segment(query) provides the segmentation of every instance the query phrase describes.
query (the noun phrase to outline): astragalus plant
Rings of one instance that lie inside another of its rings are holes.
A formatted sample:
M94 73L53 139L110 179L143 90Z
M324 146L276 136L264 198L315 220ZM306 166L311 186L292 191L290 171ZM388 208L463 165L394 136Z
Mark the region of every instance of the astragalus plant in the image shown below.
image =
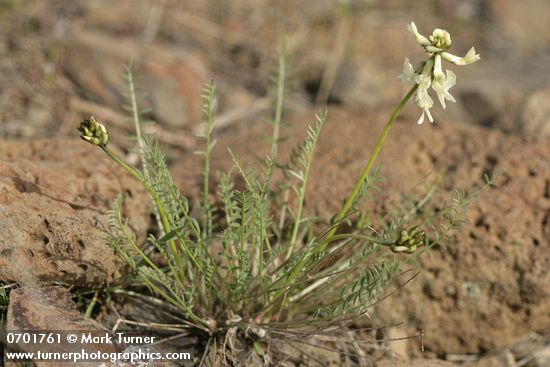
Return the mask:
M203 334L212 352L214 344L224 351L224 358L230 361L236 340L253 345L251 349L268 360L269 340L277 338L297 341L297 337L334 332L334 328L353 321L364 314L395 276L403 274L398 261L439 244L460 221L460 216L469 200L480 191L456 192L449 203L439 203L436 211L430 202L431 194L416 202L414 207L377 225L355 220L372 190L379 190L380 170L373 168L374 162L400 110L416 92L415 102L423 111L418 123L422 123L425 115L433 122L429 109L434 104L427 90L433 88L444 108L446 100L455 101L449 92L456 78L452 71L443 72L442 59L461 66L479 60L473 48L462 58L448 54L451 40L447 31L436 29L430 37L421 36L412 22L408 28L429 56L415 68L406 59L402 79L414 84L391 116L353 190L325 230L317 232L303 209L315 149L327 117L326 110L317 114L309 127L304 141L295 148L287 162L278 162L278 155L285 88L285 58L279 57L275 87L272 148L259 172L235 157L233 170L220 174L216 188L210 180L210 153L215 144L212 136L216 86L212 83L204 87L204 148L201 152L204 166L204 184L200 205L191 210L188 199L182 195L172 178L158 143L151 136L142 136L131 70L127 75L129 83L129 99L136 127L142 164L140 169L130 166L109 149L109 135L105 126L92 117L85 119L79 128L82 138L98 147L140 182L150 194L159 228L158 233L150 235L146 243L139 243L121 213L122 196L114 202L110 216L112 231L109 241L130 267L134 286L140 285L185 319L189 329ZM243 189L236 189L235 175L244 183ZM283 175L275 175L276 170L283 170Z

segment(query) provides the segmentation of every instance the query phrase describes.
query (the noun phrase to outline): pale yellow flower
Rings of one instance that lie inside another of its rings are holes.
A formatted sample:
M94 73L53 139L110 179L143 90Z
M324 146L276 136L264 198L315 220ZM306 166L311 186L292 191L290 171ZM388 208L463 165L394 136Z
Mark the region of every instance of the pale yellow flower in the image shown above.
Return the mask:
M464 57L459 57L446 52L451 46L452 42L450 35L446 30L440 29L435 29L430 37L426 37L419 32L414 22L411 22L408 26L408 30L415 36L416 40L425 50L429 56L427 60L423 64L421 72L417 72L413 67L408 58L405 58L403 69L403 73L398 77L404 81L417 84L418 88L416 94L415 101L418 107L423 111L417 123L422 124L426 115L431 122L434 122L429 110L433 105L433 101L428 92L429 86L434 90L442 107L446 109L446 100L456 102L455 98L451 95L449 91L456 83L456 77L455 73L449 70L444 71L442 65L442 60L445 60L456 65L467 65L477 61L480 59L473 46Z

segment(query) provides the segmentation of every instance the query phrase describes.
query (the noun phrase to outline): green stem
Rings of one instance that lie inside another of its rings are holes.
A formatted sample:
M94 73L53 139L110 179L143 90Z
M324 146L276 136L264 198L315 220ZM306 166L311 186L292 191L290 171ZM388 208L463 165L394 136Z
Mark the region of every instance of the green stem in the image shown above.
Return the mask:
M142 280L143 280L145 284L158 294L165 300L170 303L177 308L186 312L188 317L193 321L198 324L202 324L206 327L206 331L210 331L208 328L208 322L202 319L198 316L194 314L191 308L186 304L184 300L172 297L159 287L150 279L145 276L142 276ZM171 288L166 288L169 290Z
M286 257L287 259L290 258L294 251L296 243L298 233L302 219L302 214L305 200L305 196L308 179L311 166L311 158L307 164L304 176L304 180L300 187L298 208L294 224L292 235L290 242L290 245L287 252Z
M92 314L94 308L97 303L98 299L98 291L96 291L95 290L94 295L91 301L87 307L85 313L84 318L87 319L91 318Z
M145 179L149 179L149 174L144 155L145 144L141 128L140 116L140 112L138 108L137 96L136 95L136 90L134 82L133 65L131 60L127 68L127 75L129 98L131 105L131 109L139 150L139 154L141 162L143 168L143 172ZM158 234L162 237L165 234L163 230L163 225L157 208L154 208L155 219L160 229L160 233Z
M171 232L171 226L163 206L160 200L154 191L143 177L142 174L116 156L110 149L105 146L100 146L105 153L125 170L134 177L141 183L142 183L153 199L157 208L164 227L164 231L167 233ZM173 254L178 272L178 277L182 283L185 278L183 270L184 268L174 240L170 238L169 245Z
M381 134L372 153L368 162L364 168L361 175L354 188L351 195L346 200L339 214L335 219L335 223L337 224L344 219L351 209L354 204L361 189L370 172L375 161L393 124L404 106L415 92L419 84L415 84L396 107ZM339 226L335 225L327 235L327 240L334 236ZM325 241L321 250L323 250L330 241Z
M347 198L342 209L335 220L336 225L328 232L324 240L317 248L312 250L314 252L321 252L334 240L335 234L338 228L338 223L344 219L351 209L369 173L394 122L402 109L417 89L419 85L415 84L396 107L381 134L371 155L369 160L364 168L360 178L357 182L352 194ZM302 260L294 267L284 283L282 288L272 297L272 302L266 311L275 305L277 301L284 293L288 292L287 285L292 284L303 269L307 262L309 254L305 254Z
M211 137L212 131L212 117L210 109L208 113L207 131L205 139L205 150L204 154L205 158L204 163L204 175L203 190L203 194L205 217L205 229L204 233L203 240L205 240L211 235L212 229L212 216L210 200L209 194L210 186L209 188L210 164Z
M212 233L212 211L209 192L210 188L209 175L210 177L210 153L212 149L213 119L214 100L215 92L215 85L213 81L211 83L206 85L205 89L206 93L204 97L205 98L204 111L204 116L206 124L206 132L204 136L205 141L204 156L204 172L203 193L205 222L204 227L205 225L203 240L206 240Z
M277 91L276 105L275 110L275 115L273 123L272 146L271 153L274 157L277 155L278 149L280 131L280 127L282 118L284 95L285 87L285 60L284 55L280 51L278 59Z
M145 147L145 143L144 143L142 134L138 108L137 103L136 92L134 83L133 78L133 67L132 63L130 63L127 70L128 70L127 76L128 80L129 97L131 105L132 115L136 132L137 139L139 148L142 149ZM140 157L142 153L140 150Z

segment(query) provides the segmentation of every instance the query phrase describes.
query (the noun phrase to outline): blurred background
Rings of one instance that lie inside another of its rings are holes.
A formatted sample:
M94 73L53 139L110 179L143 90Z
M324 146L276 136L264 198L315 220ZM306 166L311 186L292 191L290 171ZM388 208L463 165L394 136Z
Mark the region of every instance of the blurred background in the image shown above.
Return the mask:
M0 0L0 138L76 135L75 127L80 118L91 113L123 130L128 129L121 104L125 85L122 77L124 65L133 60L139 75L138 86L149 93L144 104L153 108L149 117L159 124L154 128L160 139L178 149L189 149L194 139L186 139L200 121L201 87L213 78L218 84L218 127L244 127L269 107L270 75L275 69L278 50L284 49L287 56L287 69L293 93L288 102L294 110L305 110L316 104L333 104L352 109L375 108L393 105L408 88L398 80L404 57L409 57L413 63L423 60L423 51L405 29L409 21L415 21L421 33L429 35L435 27L447 29L453 38L452 53L462 56L473 45L483 59L463 72L461 67L451 66L459 81L453 91L458 103L448 106L447 113L451 121L497 128L509 133L527 131L550 136L550 0L416 0L352 0L346 1L324 0L280 1L258 0L118 0L48 1Z

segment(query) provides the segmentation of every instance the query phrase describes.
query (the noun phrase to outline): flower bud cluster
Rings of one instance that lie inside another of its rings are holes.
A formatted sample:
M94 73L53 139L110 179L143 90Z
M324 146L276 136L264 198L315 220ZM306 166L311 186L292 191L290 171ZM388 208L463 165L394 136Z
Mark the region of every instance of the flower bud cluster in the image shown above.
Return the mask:
M407 230L403 229L400 233L398 238L394 243L389 246L392 252L412 254L416 251L416 249L424 244L426 240L426 233L417 227L413 227L412 229Z
M79 128L81 138L93 144L101 147L105 147L108 143L109 137L105 126L98 122L96 120L92 115L82 121Z

